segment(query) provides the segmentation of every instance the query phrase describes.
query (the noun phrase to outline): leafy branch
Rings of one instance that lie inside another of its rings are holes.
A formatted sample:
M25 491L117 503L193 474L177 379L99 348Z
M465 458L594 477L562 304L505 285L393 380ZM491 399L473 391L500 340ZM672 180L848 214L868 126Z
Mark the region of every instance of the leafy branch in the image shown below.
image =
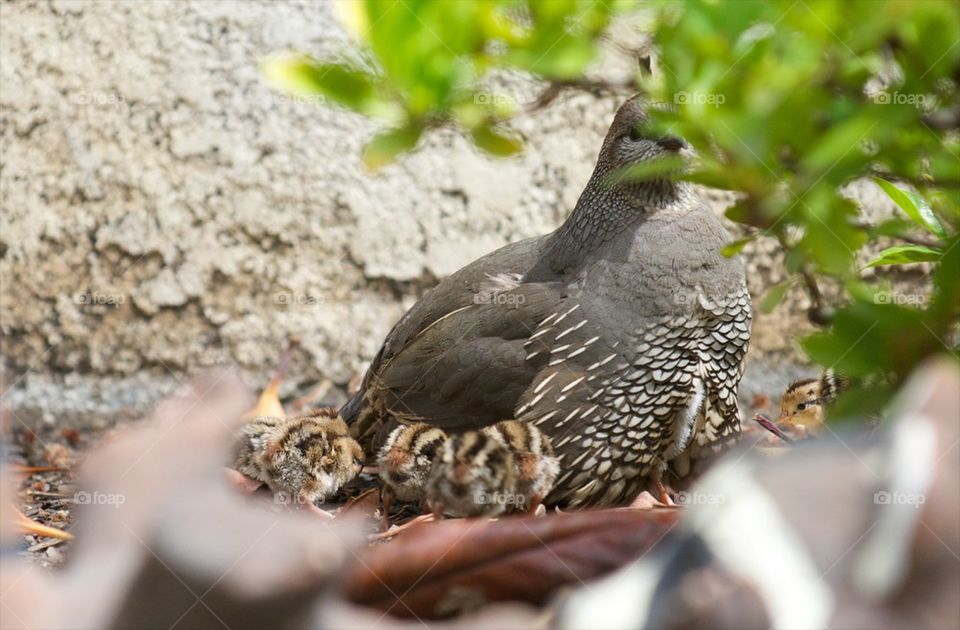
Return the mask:
M637 88L669 107L651 108L654 123L663 132L684 137L700 154L693 182L741 193L727 216L754 234L725 248L732 255L760 233L773 236L784 252L789 279L770 288L760 307L771 310L798 283L810 297L809 319L825 329L802 343L813 362L894 387L915 365L932 354L953 352L957 342L957 234L960 223L960 186L957 178L960 137L956 134L958 78L960 71L960 5L947 2L888 2L880 12L872 2L839 0L718 3L705 0L656 3L642 7L653 37L649 49L631 49L612 41L611 23L637 17L637 3L593 0L366 1L336 4L369 67L287 54L265 64L266 75L286 88L325 96L329 101L383 122L384 128L364 149L364 162L376 169L416 146L426 129L448 124L463 130L478 147L494 155L510 155L523 147L501 124L512 117L538 112L570 89L599 94ZM649 64L650 50L658 52L658 70L617 83L593 79L587 74L602 46L617 48ZM839 191L852 180L870 178L899 208L898 216L876 224ZM933 284L906 296L891 291L867 267L900 267L921 263L928 265ZM523 104L511 93L491 87L496 72L523 72L546 85L531 103ZM896 241L862 267L863 248L882 239ZM827 277L842 290L840 305L828 304L821 287ZM863 408L883 404L878 394L865 402Z

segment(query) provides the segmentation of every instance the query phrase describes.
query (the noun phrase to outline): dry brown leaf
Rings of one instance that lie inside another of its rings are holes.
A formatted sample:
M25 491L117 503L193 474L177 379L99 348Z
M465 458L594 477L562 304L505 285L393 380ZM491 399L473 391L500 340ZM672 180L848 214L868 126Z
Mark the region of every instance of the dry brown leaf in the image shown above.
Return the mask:
M562 586L581 583L609 572L640 556L659 542L676 523L680 510L634 510L625 509L556 514L543 518L527 516L506 518L495 521L476 519L455 520L417 525L389 543L369 549L345 576L342 592L353 603L377 608L401 617L441 618L477 608L490 602L513 600L541 605Z
M274 375L259 397L255 406L245 414L243 418L251 418L261 416L286 417L286 413L279 399L279 388L288 369L294 352L299 343L295 340L290 342L286 350L281 357Z
M62 530L37 523L26 516L15 507L13 509L17 525L23 531L29 534L43 537L47 537L65 540L71 540L74 538L73 534Z
M305 394L293 401L291 405L297 413L301 412L306 408L310 406L314 406L322 401L324 397L334 385L330 379L324 379Z
M356 496L349 499L336 518L351 517L361 517L364 519L375 519L380 505L380 497L378 488L370 488Z
M77 429L70 427L66 427L61 430L61 436L72 446L76 447L80 442L80 433Z
M767 395L762 393L757 393L752 398L752 405L756 411L766 410L770 404L770 399Z
M279 389L280 383L279 379L273 378L260 395L256 405L243 416L246 418L252 418L261 416L286 417L285 411L279 399Z
M13 470L19 474L27 474L51 472L63 472L67 470L63 467L53 466L30 466L18 464L13 465Z

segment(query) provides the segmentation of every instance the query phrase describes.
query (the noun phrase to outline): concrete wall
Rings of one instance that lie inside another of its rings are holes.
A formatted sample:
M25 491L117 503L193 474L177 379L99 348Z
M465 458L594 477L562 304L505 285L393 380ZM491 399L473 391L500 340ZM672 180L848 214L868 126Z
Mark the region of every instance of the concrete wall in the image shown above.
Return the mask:
M434 281L503 243L553 229L571 209L589 172L617 100L576 94L514 124L530 141L522 156L504 160L483 157L453 132L432 132L416 153L374 175L365 171L357 156L374 126L358 116L274 92L261 79L257 63L272 52L289 48L334 55L350 45L326 3L188 2L78 2L20 3L0 5L0 126L2 130L2 322L6 378L16 404L40 409L50 421L69 398L68 411L97 397L119 399L132 409L151 396L119 394L119 390L173 386L194 370L215 365L236 365L254 375L270 370L290 335L303 342L286 387L301 388L324 377L345 384L373 354L394 320ZM774 365L791 356L784 332L803 320L799 294L773 317L758 317L753 356ZM749 251L754 296L783 274L770 242ZM504 83L504 93L523 102L536 94L535 86L516 77ZM604 69L631 66L611 58Z

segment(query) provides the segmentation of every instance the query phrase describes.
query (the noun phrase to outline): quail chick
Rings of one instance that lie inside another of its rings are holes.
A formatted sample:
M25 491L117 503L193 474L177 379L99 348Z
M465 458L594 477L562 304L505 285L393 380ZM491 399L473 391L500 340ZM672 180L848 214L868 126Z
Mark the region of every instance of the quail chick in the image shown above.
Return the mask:
M438 518L444 514L456 517L485 516L496 516L505 512L512 497L516 496L516 481L514 457L507 445L497 436L483 431L471 431L449 437L441 448L426 488L426 500L429 507Z
M533 425L513 420L508 420L484 429L487 434L496 436L507 445L513 456L514 464L516 500L514 504L515 509L534 511L552 488L559 473L559 461L550 442L549 438Z
M391 503L395 500L420 503L424 499L426 485L439 450L447 438L446 433L440 429L421 423L410 425L400 425L391 432L378 454L379 475L384 484L383 497L383 519L387 522Z
M358 475L363 465L364 455L358 443L348 435L347 427L332 408L318 409L310 414L289 418L261 417L251 420L241 430L241 439L235 454L235 469L266 484L275 493L285 493L298 503L312 503L318 500L324 500Z
M784 393L781 400L779 422L797 433L816 435L823 430L826 411L846 385L846 381L829 368L817 379L804 379L793 382Z

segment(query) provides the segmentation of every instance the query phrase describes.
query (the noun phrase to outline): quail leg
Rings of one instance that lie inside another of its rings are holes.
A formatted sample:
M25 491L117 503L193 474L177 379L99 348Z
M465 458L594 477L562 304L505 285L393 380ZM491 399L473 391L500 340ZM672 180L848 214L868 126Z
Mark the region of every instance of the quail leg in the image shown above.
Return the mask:
M371 536L369 540L382 540L391 538L397 535L411 527L419 523L429 522L434 520L434 514L422 514L401 525L394 526L388 530L380 532Z
M307 505L303 508L307 511L322 517L326 519L334 519L334 515L322 509L315 504L311 502L306 504Z
M245 495L250 495L262 486L263 482L250 477L233 469L224 467L224 472L226 479L230 485L236 489L241 493Z
M542 497L539 495L534 495L531 499L529 508L526 510L527 514L536 515L542 506Z
M663 483L661 477L661 472L656 472L653 478L659 501L665 505L670 506L675 505L666 487Z
M635 497L629 506L632 509L652 509L664 507L669 507L653 496L648 490L643 490L640 494Z
M381 492L381 501L382 517L381 519L383 532L389 530L390 526L390 510L393 500L393 493L389 488L384 487Z

